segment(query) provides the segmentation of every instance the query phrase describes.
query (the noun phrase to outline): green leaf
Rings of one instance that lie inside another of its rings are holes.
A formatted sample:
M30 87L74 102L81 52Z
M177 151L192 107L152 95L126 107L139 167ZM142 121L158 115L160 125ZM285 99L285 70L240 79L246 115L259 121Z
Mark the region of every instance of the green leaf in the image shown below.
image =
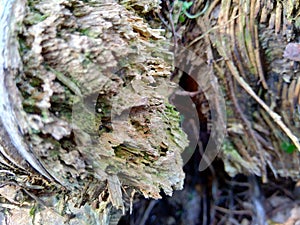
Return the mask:
M296 150L296 146L295 145L288 142L282 142L281 145L282 150L289 154L291 154Z
M29 216L34 216L36 212L36 208L37 209L35 205L30 209L29 214L31 215Z
M184 15L182 13L179 17L179 22L183 23L185 20L186 19Z
M184 1L182 7L183 12L184 10L188 10L192 5L193 3L191 0L190 2Z

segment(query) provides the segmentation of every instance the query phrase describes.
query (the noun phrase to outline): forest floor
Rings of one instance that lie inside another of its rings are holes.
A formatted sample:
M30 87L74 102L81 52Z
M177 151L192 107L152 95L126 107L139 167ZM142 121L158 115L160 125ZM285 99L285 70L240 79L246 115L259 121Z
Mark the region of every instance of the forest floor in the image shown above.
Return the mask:
M185 224L192 225L225 224L241 224L245 225L249 224L280 224L291 225L300 220L300 211L299 188L293 180L284 178L270 178L267 184L263 184L260 178L250 175L239 174L232 178L226 174L223 164L220 160L216 160L210 168L202 172L197 171L200 159L200 155L197 151L184 169L186 176L184 189L180 191L176 191L172 197L163 195L163 199L159 200L136 199L133 212L131 215L124 216L119 223L121 225L181 225Z

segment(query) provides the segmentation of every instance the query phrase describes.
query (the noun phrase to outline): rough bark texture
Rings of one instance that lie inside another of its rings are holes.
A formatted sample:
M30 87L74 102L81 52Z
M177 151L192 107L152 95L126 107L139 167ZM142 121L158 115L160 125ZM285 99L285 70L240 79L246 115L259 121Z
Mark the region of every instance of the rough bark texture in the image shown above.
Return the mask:
M224 146L224 158L227 171L233 175L240 172L255 174L262 177L263 181L267 182L267 169L271 170L274 176L290 177L295 180L299 179L299 153L300 149L299 140L299 69L296 64L284 55L284 51L289 42L297 42L296 34L299 30L299 2L289 1L278 2L266 1L252 1L236 6L231 1L222 1L220 12L217 23L220 28L212 32L211 38L215 43L217 52L225 60L224 64L218 63L217 68L225 68L219 72L219 77L223 78L228 98L228 127L229 137ZM212 20L206 26L212 25Z
M196 21L180 25L175 30L186 31L182 35L186 46L194 50L194 52L213 64L215 73L224 92L226 101L227 129L228 135L224 141L220 156L224 161L226 171L232 176L239 174L254 174L261 177L265 183L268 178L268 169L272 170L272 176L290 177L295 180L299 179L299 153L300 149L299 138L299 92L300 88L299 69L298 62L299 20L299 1L246 1L214 0L203 16L196 19ZM192 12L202 11L203 3L199 5L194 5ZM212 123L209 117L210 112L207 116L208 123Z
M192 14L205 8L200 18L181 22L175 4L181 1L163 1L165 11L159 11L159 1L124 1L120 4L114 1L42 1L6 0L1 10L1 31L3 35L1 42L0 106L1 196L1 207L6 208L0 216L16 223L21 219L31 218L33 222L59 224L64 222L97 224L115 223L137 191L147 197L158 198L161 189L171 196L173 189L181 189L183 182L182 161L180 154L187 144L186 136L179 127L179 115L167 101L175 86L170 80L172 55L159 29L150 28L141 17L152 17L158 14L170 32L164 36L174 36L175 45L184 43L196 53L181 57L177 62L188 67L180 81L188 86L183 94L192 97L200 120L200 135L204 145L209 134L217 146L223 140L214 137L214 131L225 127L222 112L228 116L227 136L219 156L223 159L226 171L232 176L240 173L260 175L267 182L269 168L274 175L299 179L299 96L300 90L299 67L290 60L299 61L298 46L296 37L299 32L299 1L247 1L213 0L207 9L203 1L198 1L189 9ZM217 105L220 99L216 76L225 94L226 111ZM196 133L196 143L198 139L196 118L186 123L191 133ZM203 81L202 85L193 85L198 78ZM160 27L153 18L151 25L156 28ZM203 75L215 73L209 77ZM259 210L255 214L259 218ZM209 62L210 68L204 63Z
M132 11L114 1L74 1L70 0L54 1L7 1L2 11L1 31L5 35L1 44L1 154L1 206L3 210L0 218L8 224L86 224L115 224L137 190L146 197L159 198L161 189L170 196L173 190L182 188L184 176L180 154L188 143L186 136L179 127L179 114L169 102L168 98L176 86L170 80L172 55L159 29L153 29ZM158 10L158 3L135 2L122 2L128 7L142 8L141 13Z

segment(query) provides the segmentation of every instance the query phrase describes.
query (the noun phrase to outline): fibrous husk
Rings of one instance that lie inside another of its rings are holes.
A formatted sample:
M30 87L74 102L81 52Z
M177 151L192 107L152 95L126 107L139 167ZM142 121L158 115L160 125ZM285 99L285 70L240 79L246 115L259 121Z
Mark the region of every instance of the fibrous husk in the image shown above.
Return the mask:
M293 60L298 60L295 55L298 51L297 36L299 29L299 3L295 1L283 1L279 2L267 1L225 1L213 1L203 17L199 18L194 33L187 35L187 43L198 51L200 55L206 50L206 56L214 65L215 73L219 79L219 83L223 88L226 98L226 112L228 120L227 130L228 136L224 142L220 155L225 163L225 167L228 173L233 176L239 173L249 173L262 176L263 181L267 181L267 168L269 168L275 176L291 177L299 180L299 153L300 149L299 140L299 89L300 85L299 68Z

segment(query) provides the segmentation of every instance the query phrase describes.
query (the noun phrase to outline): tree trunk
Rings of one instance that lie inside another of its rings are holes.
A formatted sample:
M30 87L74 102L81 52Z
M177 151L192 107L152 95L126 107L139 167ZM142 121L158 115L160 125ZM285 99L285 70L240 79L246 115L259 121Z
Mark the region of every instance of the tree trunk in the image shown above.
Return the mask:
M172 55L159 29L152 29L133 11L125 8L138 8L140 14L150 14L158 9L160 1L133 3L127 0L121 5L115 1L75 1L71 0L45 1L5 0L0 11L1 18L0 29L1 36L0 75L0 138L1 212L0 217L4 224L116 224L120 216L130 207L135 193L142 193L145 197L160 198L160 190L163 189L166 194L171 195L173 190L182 188L184 176L182 165L181 153L188 143L186 136L179 127L179 114L169 102L168 98L176 86L170 80Z

